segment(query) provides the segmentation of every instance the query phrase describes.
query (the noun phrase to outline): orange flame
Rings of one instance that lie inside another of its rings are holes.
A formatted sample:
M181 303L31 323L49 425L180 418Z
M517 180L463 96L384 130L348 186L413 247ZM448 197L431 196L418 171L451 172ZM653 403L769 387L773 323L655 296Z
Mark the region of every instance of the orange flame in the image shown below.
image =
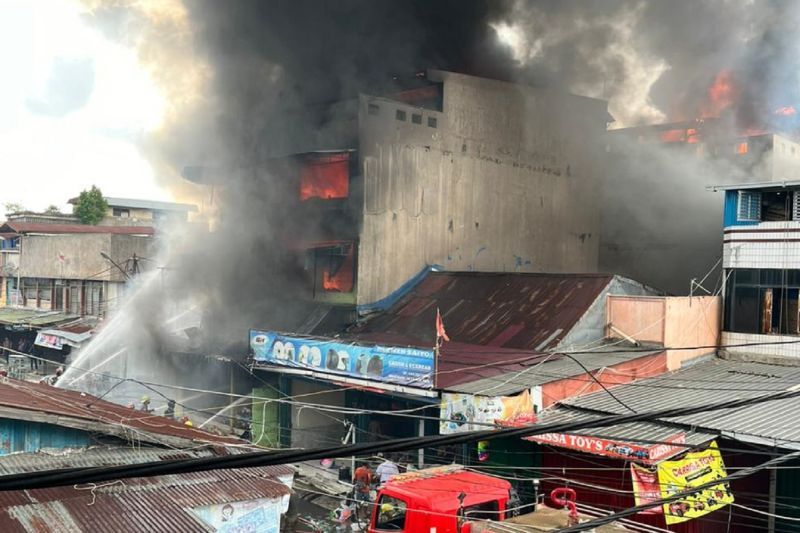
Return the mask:
M797 114L796 109L792 106L783 106L775 110L774 114L781 116L793 116Z
M713 117L717 117L726 109L734 103L738 95L738 90L730 70L722 70L716 75L712 84L707 91L707 101L701 105L700 112L702 118Z

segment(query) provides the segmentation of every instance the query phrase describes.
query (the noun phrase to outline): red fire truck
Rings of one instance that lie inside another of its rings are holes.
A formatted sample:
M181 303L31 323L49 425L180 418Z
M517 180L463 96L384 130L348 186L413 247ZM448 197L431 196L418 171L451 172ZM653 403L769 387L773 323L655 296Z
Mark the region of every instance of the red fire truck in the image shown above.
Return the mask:
M376 502L368 529L369 533L397 532L422 533L460 533L461 525L470 520L491 520L502 521L505 517L511 493L511 486L508 481L466 470L459 465L432 468L396 475L379 489Z

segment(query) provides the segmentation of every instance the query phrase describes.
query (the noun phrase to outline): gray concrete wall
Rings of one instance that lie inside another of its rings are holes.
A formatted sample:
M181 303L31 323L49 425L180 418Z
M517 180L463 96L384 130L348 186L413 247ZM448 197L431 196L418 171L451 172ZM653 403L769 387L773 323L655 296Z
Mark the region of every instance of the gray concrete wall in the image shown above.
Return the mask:
M104 234L68 234L66 235L31 235L22 237L20 253L20 276L29 278L90 279L100 281L122 281L122 274L115 268L109 269L112 265L100 255L101 251L106 253L117 262L123 262L135 253L140 256L148 257L153 243L153 238L128 235Z
M550 272L595 272L598 260L596 177L603 165L602 137L607 119L606 102L544 91L506 83L443 72L431 72L429 78L444 81L443 112L423 110L385 99L361 96L359 148L364 182L364 216L360 239L358 271L358 304L369 304L384 298L427 265L439 265L450 270ZM396 120L396 110L406 111L406 121ZM422 124L412 123L412 114L422 114ZM437 120L436 128L428 126L429 117Z

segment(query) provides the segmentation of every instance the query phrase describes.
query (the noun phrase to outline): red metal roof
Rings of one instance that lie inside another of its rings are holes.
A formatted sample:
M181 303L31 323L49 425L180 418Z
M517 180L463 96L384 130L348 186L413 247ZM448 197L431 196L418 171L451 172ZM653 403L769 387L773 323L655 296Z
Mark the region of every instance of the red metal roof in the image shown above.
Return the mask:
M414 345L432 345L434 341L436 308L440 309L447 333L452 341L468 344L530 350L543 350L554 347L573 327L611 281L614 276L601 274L545 274L513 273L431 272L421 282L389 309L351 332L355 337L365 333L391 334L407 339Z
M91 424L91 431L180 447L190 447L199 442L224 445L240 445L245 442L237 438L218 436L167 418L117 405L82 393L39 383L33 383L4 377L0 382L0 417L7 418L31 420L81 429L85 425Z
M25 234L32 233L55 234L83 234L87 233L96 234L117 234L140 235L153 235L155 232L154 228L149 226L115 226L72 224L33 223L25 222L7 221L0 226L0 233L5 234Z

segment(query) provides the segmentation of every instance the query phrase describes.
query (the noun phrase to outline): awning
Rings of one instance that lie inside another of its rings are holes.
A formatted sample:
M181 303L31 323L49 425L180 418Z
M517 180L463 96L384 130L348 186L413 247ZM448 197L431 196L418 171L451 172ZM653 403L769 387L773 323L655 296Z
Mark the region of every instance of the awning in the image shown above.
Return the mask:
M717 434L682 429L667 424L646 422L635 422L602 427L578 430L565 433L549 433L525 438L530 441L571 450L629 461L647 465L652 465L679 455L689 449L703 445L718 437ZM606 415L582 412L561 408L545 410L539 417L537 424L550 424L596 420Z
M90 339L97 324L97 320L92 318L85 318L68 322L58 327L43 329L38 333L35 342L36 345L42 346L55 349L62 349L64 344L77 348L81 347L82 343Z
M15 329L25 328L28 329L35 329L64 323L74 321L80 316L59 311L42 311L30 309L5 307L0 309L0 324L11 326Z

